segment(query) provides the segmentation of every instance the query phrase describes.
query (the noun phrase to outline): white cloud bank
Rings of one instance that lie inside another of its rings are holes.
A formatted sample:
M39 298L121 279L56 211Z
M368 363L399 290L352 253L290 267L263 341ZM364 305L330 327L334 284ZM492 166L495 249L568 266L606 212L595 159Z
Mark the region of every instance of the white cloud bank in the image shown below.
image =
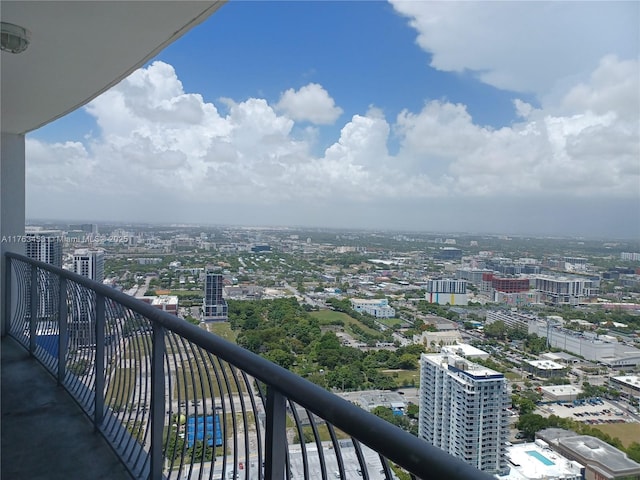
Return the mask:
M297 90L285 90L275 106L257 97L239 103L223 98L225 115L198 94L186 93L172 66L158 61L137 72L86 106L102 132L85 143L46 144L32 138L27 139L29 215L58 217L62 208L79 218L90 218L227 223L295 224L432 229L485 230L560 232L636 234L637 218L618 226L615 209L628 204L632 218L638 211L640 196L640 73L638 60L623 60L613 55L603 55L589 73L537 109L519 99L513 100L519 123L496 130L474 124L464 105L440 101L427 102L417 113L406 110L391 120L374 108L353 116L342 128L340 138L320 156L313 156L313 136L301 138L295 122L310 122L317 125L334 123L342 111L322 86L312 83ZM509 35L521 35L511 15L499 15L501 7L510 10L516 2L428 3L430 9L422 10L424 2L393 3L400 12L411 17L422 46L433 53L433 66L450 70L477 69L484 81L503 88L542 93L558 78L567 77L578 67L559 67L563 51L542 65L528 52L500 57L504 39L491 37L494 23L507 25ZM387 146L392 137L400 148L391 155ZM487 44L473 43L475 36L487 34ZM545 69L548 64L559 69L552 77ZM564 6L553 3L546 8L557 10ZM549 39L540 49L554 48ZM475 21L467 36L461 35ZM598 214L600 221L588 220Z
M616 53L624 58L639 58L638 23L640 19L640 6L635 2L618 1L608 2L603 1L561 2L552 1L504 2L483 1L465 2L390 0L396 11L407 18L418 35L416 41L421 48L432 55L430 65L438 70L456 72L472 71L481 81L498 88L519 92L530 92L542 97L563 90L572 83L593 71L600 59L608 54Z

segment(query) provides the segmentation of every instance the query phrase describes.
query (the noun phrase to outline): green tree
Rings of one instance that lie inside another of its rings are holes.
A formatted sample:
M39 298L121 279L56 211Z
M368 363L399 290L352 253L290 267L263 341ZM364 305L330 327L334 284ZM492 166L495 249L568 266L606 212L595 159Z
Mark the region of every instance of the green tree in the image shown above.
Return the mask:
M516 425L519 430L523 433L528 440L533 440L535 437L535 433L549 426L549 421L545 418L539 415L531 413L527 413L520 416L519 420Z
M627 447L626 452L629 457L630 458L635 461L640 463L640 443L634 441Z
M406 415L414 419L418 419L419 413L419 409L418 405L411 403L407 406Z
M500 320L486 325L485 325L483 330L485 335L490 338L503 339L505 338L507 330L506 326L504 322Z

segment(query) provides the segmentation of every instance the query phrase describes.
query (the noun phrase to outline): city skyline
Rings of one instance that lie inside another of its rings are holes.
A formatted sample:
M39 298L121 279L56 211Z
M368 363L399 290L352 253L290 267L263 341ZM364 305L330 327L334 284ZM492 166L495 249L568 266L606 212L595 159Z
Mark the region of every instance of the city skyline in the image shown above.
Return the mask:
M494 3L302 2L274 3L232 2L117 86L82 109L27 136L27 216L37 218L89 218L101 221L265 225L404 230L494 232L509 234L574 235L633 238L638 236L639 175L638 148L638 5L634 3Z

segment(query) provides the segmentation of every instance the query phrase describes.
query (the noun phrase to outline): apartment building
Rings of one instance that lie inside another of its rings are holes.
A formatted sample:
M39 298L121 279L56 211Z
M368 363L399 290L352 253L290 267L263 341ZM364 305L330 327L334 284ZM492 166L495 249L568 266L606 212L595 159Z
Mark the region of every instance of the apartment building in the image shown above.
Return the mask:
M508 395L507 382L503 374L471 362L459 355L448 354L422 354L420 361L421 373L420 394L419 437L481 470L494 474L504 474L508 472L506 453L506 445L508 434L508 417L506 411L509 402Z
M588 298L597 296L599 285L599 279L595 278L577 277L557 277L546 275L541 275L535 278L535 288L539 291L541 301L551 305L578 305L586 302Z
M466 288L467 284L467 280L449 279L430 279L426 285L426 292L425 297L428 302L433 303L437 303L441 305L467 305L468 301Z

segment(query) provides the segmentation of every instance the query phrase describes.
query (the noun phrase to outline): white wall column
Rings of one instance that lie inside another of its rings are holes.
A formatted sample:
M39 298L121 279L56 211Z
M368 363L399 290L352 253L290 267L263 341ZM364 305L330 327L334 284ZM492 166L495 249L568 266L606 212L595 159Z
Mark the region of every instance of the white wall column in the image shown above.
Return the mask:
M21 134L2 133L0 144L0 273L0 327L4 336L5 320L5 269L6 263L4 253L10 251L25 254L24 236L25 228L25 136Z

